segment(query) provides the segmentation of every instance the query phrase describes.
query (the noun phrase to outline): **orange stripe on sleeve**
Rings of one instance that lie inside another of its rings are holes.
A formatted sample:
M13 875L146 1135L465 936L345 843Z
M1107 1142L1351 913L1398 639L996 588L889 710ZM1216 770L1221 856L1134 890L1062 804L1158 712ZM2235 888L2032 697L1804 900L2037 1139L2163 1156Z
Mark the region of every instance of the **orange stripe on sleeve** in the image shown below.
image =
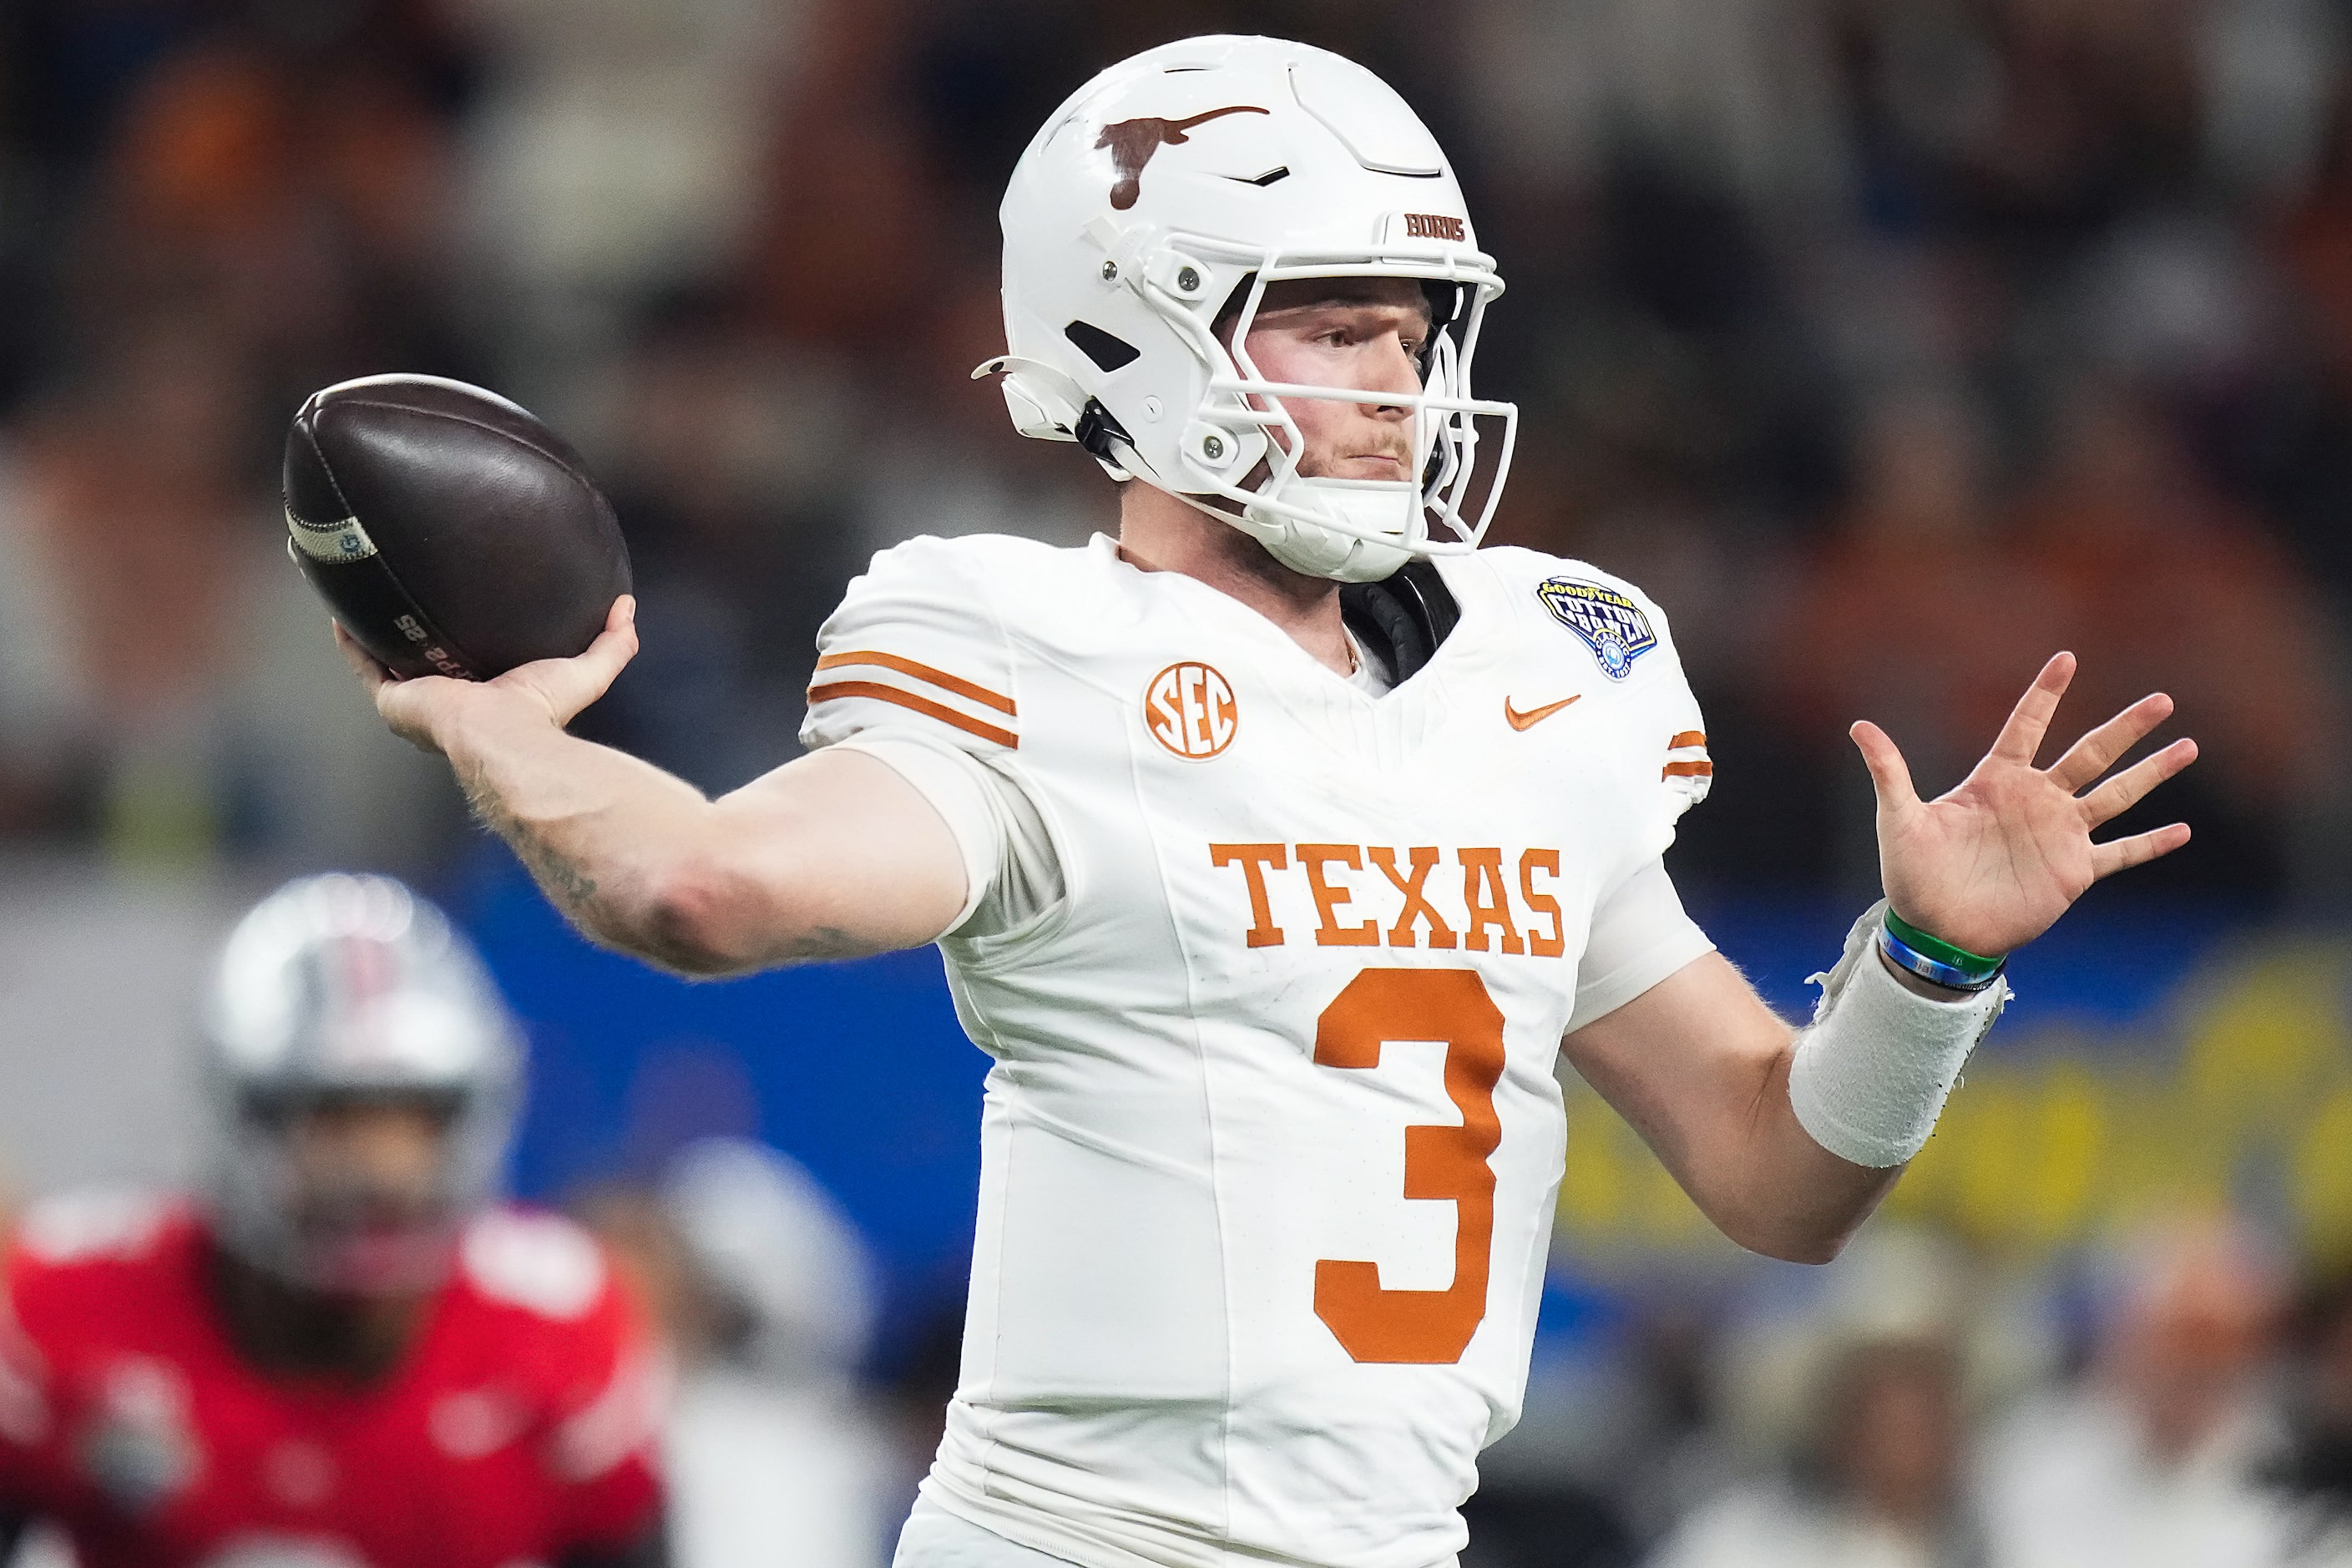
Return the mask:
M891 669L926 682L1011 716L1018 712L1013 700L965 679L910 659L882 651L848 651L824 655L814 665L818 671L844 666L873 666Z
M1704 747L1706 741L1705 732L1694 731L1684 731L1676 734L1670 740L1668 750L1675 750L1690 747Z
M1711 762L1675 762L1666 763L1662 771L1661 779L1677 777L1711 777L1714 770Z
M850 680L811 686L806 696L811 705L839 698L866 697L898 705L1011 749L1018 749L1017 734L968 716L932 700L881 683Z

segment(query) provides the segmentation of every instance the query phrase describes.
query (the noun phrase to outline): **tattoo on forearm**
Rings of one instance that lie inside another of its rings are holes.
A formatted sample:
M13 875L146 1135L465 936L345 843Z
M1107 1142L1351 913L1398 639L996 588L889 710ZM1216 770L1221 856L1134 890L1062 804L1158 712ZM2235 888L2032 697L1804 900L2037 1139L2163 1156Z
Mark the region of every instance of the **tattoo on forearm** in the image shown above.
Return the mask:
M463 781L468 805L482 824L508 843L554 901L569 914L583 911L596 892L599 884L580 867L509 811L485 782L477 777Z
M598 883L567 858L527 832L518 829L509 838L537 879L563 908L573 910L584 907L597 891Z
M460 773L465 795L476 818L511 847L551 901L591 940L610 944L689 976L743 972L745 966L823 961L861 956L872 951L873 944L835 925L816 924L785 940L765 954L710 948L703 935L687 929L672 929L659 909L632 912L616 890L599 898L600 882L584 865L550 841L538 827L517 816L478 772Z
M787 960L824 960L860 955L866 950L846 931L832 925L820 925L803 934L786 946L782 956Z

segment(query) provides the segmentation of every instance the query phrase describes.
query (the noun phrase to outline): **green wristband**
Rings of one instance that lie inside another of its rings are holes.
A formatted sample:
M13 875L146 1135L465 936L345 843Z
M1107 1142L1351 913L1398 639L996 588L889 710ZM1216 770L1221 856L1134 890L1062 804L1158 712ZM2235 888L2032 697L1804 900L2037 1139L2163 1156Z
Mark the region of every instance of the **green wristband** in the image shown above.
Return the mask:
M1980 955L1953 945L1918 929L1897 915L1890 904L1885 911L1884 919L1886 929L1904 943L1918 952L1962 972L1973 979L1987 979L2000 970L2006 959Z

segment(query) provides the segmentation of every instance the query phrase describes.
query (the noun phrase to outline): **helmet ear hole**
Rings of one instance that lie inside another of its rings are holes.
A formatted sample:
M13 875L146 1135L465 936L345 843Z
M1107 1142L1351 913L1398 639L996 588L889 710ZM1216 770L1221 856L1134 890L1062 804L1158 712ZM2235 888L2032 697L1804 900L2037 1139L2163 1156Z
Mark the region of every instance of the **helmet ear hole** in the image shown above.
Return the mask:
M1065 328L1065 335L1102 372L1108 374L1123 368L1139 357L1140 350L1125 340L1087 321L1074 320Z

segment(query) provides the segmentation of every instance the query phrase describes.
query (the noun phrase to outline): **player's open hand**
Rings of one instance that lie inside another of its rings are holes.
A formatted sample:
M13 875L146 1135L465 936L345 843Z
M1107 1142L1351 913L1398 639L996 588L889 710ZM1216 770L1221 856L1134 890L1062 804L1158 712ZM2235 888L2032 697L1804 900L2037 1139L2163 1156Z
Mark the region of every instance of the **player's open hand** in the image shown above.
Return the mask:
M2183 737L2099 783L2115 762L2173 712L2172 699L2161 693L2147 697L2086 733L2046 770L2034 767L2034 757L2077 665L2074 654L2061 652L2048 661L2011 716L1990 751L1957 787L1932 802L1917 797L1903 756L1883 730L1864 721L1850 731L1874 778L1883 885L1892 906L1906 921L1954 945L1988 957L2007 953L2045 931L2096 879L2168 853L2189 841L2190 829L2182 822L2104 843L2094 843L2092 833L2196 760L2197 743Z
M453 725L499 710L533 720L543 718L561 729L603 695L637 651L634 597L622 595L612 605L604 629L585 651L572 658L541 660L520 666L485 682L470 682L435 675L397 680L338 625L333 627L337 644L370 693L380 714L394 731L423 750L446 752Z

